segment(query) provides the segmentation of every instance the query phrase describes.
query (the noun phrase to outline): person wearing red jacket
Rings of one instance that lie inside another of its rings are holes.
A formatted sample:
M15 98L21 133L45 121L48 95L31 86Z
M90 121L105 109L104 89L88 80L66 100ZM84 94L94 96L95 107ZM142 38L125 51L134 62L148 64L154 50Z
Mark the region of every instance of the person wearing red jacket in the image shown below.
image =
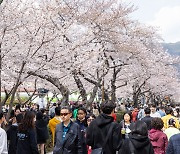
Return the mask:
M137 121L137 116L139 111L138 108L135 107L133 111L132 112L132 121L135 122Z
M151 141L152 145L154 149L154 153L157 154L164 154L166 153L166 149L168 144L168 139L166 135L162 130L164 124L163 123L162 119L160 118L153 118L151 124L152 129L149 132L149 137Z

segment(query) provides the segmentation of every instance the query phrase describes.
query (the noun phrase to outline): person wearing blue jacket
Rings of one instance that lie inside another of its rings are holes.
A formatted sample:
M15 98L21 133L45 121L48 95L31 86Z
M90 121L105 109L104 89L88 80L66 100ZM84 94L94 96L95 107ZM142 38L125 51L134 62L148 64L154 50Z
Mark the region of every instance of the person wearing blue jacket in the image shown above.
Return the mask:
M166 154L179 154L180 152L180 134L176 134L172 136L171 136L169 140L167 149L166 150Z

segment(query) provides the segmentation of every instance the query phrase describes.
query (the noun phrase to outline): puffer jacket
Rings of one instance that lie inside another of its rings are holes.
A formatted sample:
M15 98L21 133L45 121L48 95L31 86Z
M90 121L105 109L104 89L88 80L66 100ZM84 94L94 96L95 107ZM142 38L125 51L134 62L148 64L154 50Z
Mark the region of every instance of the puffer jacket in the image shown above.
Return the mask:
M157 154L165 154L168 143L168 139L165 133L164 134L161 130L151 129L149 132L149 137L151 141L152 145L154 149L154 153Z

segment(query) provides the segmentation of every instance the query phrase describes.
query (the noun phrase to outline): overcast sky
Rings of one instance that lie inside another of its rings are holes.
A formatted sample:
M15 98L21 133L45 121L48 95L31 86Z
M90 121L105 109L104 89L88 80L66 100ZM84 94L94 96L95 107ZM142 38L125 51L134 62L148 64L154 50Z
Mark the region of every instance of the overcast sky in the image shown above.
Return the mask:
M180 41L180 0L123 0L128 3L132 3L139 8L139 9L132 14L132 18L135 19L139 20L142 23L146 23L144 24L152 25L158 27L160 33L165 42L170 43L170 42L173 43Z

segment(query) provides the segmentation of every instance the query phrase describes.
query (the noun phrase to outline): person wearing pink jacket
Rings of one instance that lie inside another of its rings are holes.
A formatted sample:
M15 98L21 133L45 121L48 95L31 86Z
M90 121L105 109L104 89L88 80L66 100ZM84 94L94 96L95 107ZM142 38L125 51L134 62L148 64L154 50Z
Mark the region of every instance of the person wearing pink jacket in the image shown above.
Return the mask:
M149 132L149 137L151 141L152 145L154 149L154 154L164 154L166 153L166 149L168 144L168 139L166 135L162 130L164 124L161 118L153 118L151 122L151 126L152 128Z

